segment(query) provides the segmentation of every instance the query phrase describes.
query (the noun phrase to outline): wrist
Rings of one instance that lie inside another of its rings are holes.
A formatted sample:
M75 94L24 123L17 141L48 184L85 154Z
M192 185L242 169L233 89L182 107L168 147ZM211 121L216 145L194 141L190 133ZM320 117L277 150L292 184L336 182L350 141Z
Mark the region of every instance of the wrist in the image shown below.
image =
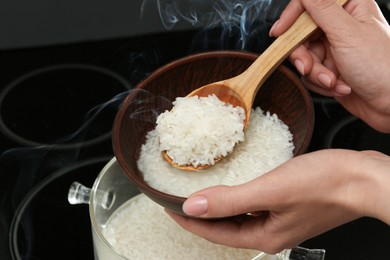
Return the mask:
M390 205L389 201L390 195L390 156L378 152L372 151L366 151L365 154L370 157L368 164L368 168L365 175L369 175L372 185L371 191L368 191L370 196L369 199L371 200L366 202L367 215L371 217L376 218L390 225Z
M364 216L376 218L390 225L390 205L388 199L390 196L390 190L389 186L390 182L390 157L384 154L374 151L363 151L361 152L353 152L353 163L349 173L348 183L346 185L345 189L347 194L345 207L349 208L355 212L358 216L362 217Z

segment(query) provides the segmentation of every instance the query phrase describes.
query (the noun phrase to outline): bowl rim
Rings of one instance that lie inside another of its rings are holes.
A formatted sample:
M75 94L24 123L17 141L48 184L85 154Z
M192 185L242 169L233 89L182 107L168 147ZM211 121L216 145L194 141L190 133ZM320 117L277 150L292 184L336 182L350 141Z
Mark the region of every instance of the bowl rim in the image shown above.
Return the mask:
M125 109L123 109L138 91L130 91L129 95L125 98L120 107L115 118L112 133L112 141L114 154L119 164L122 168L124 173L131 180L136 183L139 190L149 196L150 193L154 193L163 199L172 201L174 203L183 203L187 198L162 192L148 185L145 181L141 181L128 173L131 172L126 163L124 163L125 159L123 154L119 152L121 144L119 143L120 130L118 122L122 121L125 114ZM137 84L134 90L142 90L147 83L153 80L162 73L174 67L208 57L230 56L255 59L260 55L254 52L231 50L219 50L217 51L209 51L192 54L183 57L172 61L158 68ZM304 86L297 75L285 65L281 64L276 70L277 70L288 76L288 77L297 87L303 98L307 108L307 119L310 124L309 124L301 146L295 153L294 157L303 153L308 149L314 129L314 122L315 118L314 113L314 106L309 91Z

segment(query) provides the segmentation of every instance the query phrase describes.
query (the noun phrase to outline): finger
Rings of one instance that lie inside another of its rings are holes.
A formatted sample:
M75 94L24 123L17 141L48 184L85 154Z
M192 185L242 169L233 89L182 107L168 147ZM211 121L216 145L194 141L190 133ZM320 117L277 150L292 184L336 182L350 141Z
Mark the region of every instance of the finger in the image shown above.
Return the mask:
M309 13L318 26L327 33L331 33L336 31L341 35L349 30L353 21L352 17L346 12L340 4L333 0L319 0L315 1L309 0L292 0L286 7L278 19L271 28L269 34L270 36L277 37L286 31L305 10Z
M275 179L270 175L266 174L242 185L230 186L218 186L207 188L193 194L187 199L183 205L183 211L188 215L206 218L215 218L240 215L245 213L269 210L276 197L270 195L272 194L271 189L276 187L280 184L275 183Z
M339 73L330 54L329 46L325 40L321 41L313 42L301 46L295 51L291 54L289 59L293 62L299 72L317 86L321 86L325 88L331 88L335 87Z
M335 97L344 97L350 95L352 93L352 89L346 82L341 79L338 79L334 88Z
M275 254L285 248L285 242L275 236L270 239L270 237L265 231L264 227L267 221L267 218L257 217L252 217L243 222L237 222L230 220L223 219L219 220L210 220L190 218L178 215L170 211L166 210L167 214L178 224L185 229L195 234L204 238L213 243L226 245L226 246L238 248L248 248L261 250L271 254Z
M306 75L311 71L313 64L313 59L310 53L307 48L303 45L301 45L291 53L289 59L294 65L301 75Z
M304 10L303 6L299 0L293 0L288 3L286 7L281 14L279 20L277 20L271 28L269 34L272 37L277 37L279 36L288 29Z
M314 1L310 0L301 0L304 7L316 23L327 35L336 32L337 36L342 35L350 30L351 24L354 20L352 18L337 1L331 0L318 0ZM334 18L337 17L337 19Z
M330 97L334 97L334 94L333 89L326 89L313 83L311 80L306 77L301 77L301 80L304 86L311 91L320 95Z
M301 80L304 86L308 89L314 92L323 96L332 97L341 97L346 96L351 94L351 89L345 82L337 80L336 84L334 88L325 88L312 83L314 82L305 77L302 77Z
M308 42L304 45L302 45L292 52L289 58L290 61L294 64L301 75L305 75L309 74L312 70L315 63L315 62L319 63L323 61L326 55L324 49L324 48L321 43L317 42L308 43L310 42Z
M310 72L307 76L314 84L321 87L326 89L330 89L334 87L336 82L337 78L334 72L323 65L321 61L317 57L313 55L315 58Z

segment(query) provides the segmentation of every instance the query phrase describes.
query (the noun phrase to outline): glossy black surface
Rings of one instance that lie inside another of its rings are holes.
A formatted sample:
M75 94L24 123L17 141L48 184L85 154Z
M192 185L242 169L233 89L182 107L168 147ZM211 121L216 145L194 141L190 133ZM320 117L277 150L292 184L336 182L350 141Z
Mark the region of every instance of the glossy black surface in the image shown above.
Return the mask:
M111 141L111 130L116 111L127 91L152 71L171 60L179 58L190 53L190 48L194 32L181 32L176 34L167 33L136 38L114 40L0 52L0 65L3 75L0 79L0 241L0 259L66 259L93 259L93 251L88 209L88 205L70 205L67 200L67 191L74 180L91 187L94 180L109 158L113 157Z
M113 156L110 138L102 138L87 145L82 142L89 140L91 136L100 136L107 133L121 99L109 103L115 96L125 90L114 81L92 78L82 80L86 88L68 88L67 85L51 84L58 76L50 76L36 84L30 83L6 97L0 108L0 114L8 128L29 140L55 145L27 145L12 138L2 130L0 134L0 259L7 260L18 255L23 259L93 259L92 241L89 222L88 205L71 206L67 202L67 191L72 181L79 181L87 186L91 186L98 173L108 159ZM61 64L85 64L101 67L122 76L132 87L149 73L169 61L195 52L214 48L194 47L194 39L199 41L199 35L194 32L178 32L134 38L10 51L0 51L0 68L2 72L0 79L0 91L4 91L8 86L25 75L40 68ZM390 227L376 220L364 218L346 224L305 242L301 245L311 248L323 248L327 250L326 259L366 259L389 259L388 246L390 242ZM351 126L344 122L352 116L333 100L313 95L316 115L316 123L310 151L331 147L358 149L378 149L390 155L389 136L375 132L360 122L353 121L359 125ZM103 107L100 119L94 122L92 132L79 132L85 121L97 112L96 107L107 102L111 105ZM68 78L81 79L78 73L68 76ZM38 85L40 92L32 90ZM59 149L64 143L69 145ZM269 39L265 39L265 45Z

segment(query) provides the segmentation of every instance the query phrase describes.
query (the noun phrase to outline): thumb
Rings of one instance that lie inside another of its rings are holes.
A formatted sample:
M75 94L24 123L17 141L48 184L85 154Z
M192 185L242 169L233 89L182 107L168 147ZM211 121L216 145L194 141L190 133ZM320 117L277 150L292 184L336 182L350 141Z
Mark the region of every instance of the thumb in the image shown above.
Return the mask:
M302 4L306 10L319 27L327 34L333 34L342 35L350 30L353 20L349 13L344 10L343 5L347 3L348 0L301 0Z
M218 186L207 188L193 194L187 199L183 205L183 212L191 216L215 218L223 217L234 216L251 212L266 210L267 205L263 204L267 199L267 190L260 187L266 186L264 182L260 185L260 179L266 179L262 176L252 181L241 185L233 186Z
M287 30L300 15L306 10L318 26L326 33L332 33L340 31L341 33L348 29L353 21L352 20L348 12L345 11L342 6L348 1L346 0L291 0L281 14L279 20L277 20L270 30L269 34L272 36L278 37Z

